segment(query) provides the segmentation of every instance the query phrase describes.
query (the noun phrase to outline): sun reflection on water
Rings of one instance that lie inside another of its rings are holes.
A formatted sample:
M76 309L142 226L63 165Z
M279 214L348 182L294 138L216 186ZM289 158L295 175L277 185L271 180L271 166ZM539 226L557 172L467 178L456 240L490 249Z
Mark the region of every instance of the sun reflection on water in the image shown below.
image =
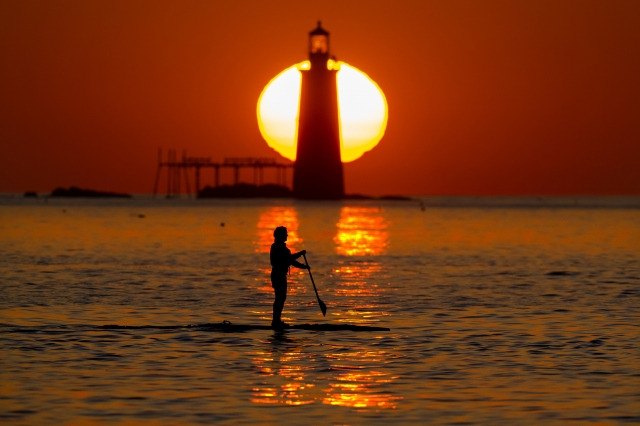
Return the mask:
M397 378L385 373L378 371L368 371L366 372L350 372L339 374L336 378L337 382L330 384L330 388L326 390L326 396L323 400L324 404L350 407L357 408L380 408L393 409L397 407L398 401L403 398L400 396L395 396L390 393L384 392L379 392L377 388L382 384L390 383Z
M394 395L383 390L386 385L392 382L398 378L380 370L387 364L391 362L393 357L383 350L378 349L374 350L362 347L356 347L353 351L343 352L338 352L328 355L332 362L332 369L337 372L325 392L323 403L331 405L346 406L356 408L396 408L401 396Z
M389 244L389 237L387 229L387 223L380 213L380 209L376 207L364 207L344 206L341 210L340 220L337 224L337 234L334 239L337 253L341 255L352 256L375 255L380 255L385 253Z
M330 339L323 339L319 345L316 341L296 342L288 335L274 335L266 346L253 354L253 362L261 376L251 387L251 402L260 405L297 405L320 404L347 407L357 410L370 410L395 409L402 397L388 391L397 377L388 372L385 366L393 361L393 356L377 345L381 335L369 335L364 342L356 340L348 348L330 345ZM367 325L375 324L391 314L381 307L381 300L386 297L389 287L387 270L378 259L389 247L388 223L380 208L368 206L336 206L339 210L339 218L335 224L335 234L327 234L333 244L327 248L334 254L324 255L322 261L334 265L325 268L319 265L316 281L330 305L327 321L332 322ZM303 240L299 233L298 212L295 207L271 207L261 214L257 227L256 252L266 254L273 240L272 233L276 226L285 225L289 231L289 247L293 252L295 244L301 249ZM310 220L305 223L305 239L319 245L329 229ZM305 287L292 285L291 296ZM260 290L272 292L266 279ZM260 314L266 318L268 311Z
M265 379L252 387L252 393L251 402L257 404L282 405L307 405L315 402L318 398L314 395L316 386L307 376L307 370L313 368L305 357L309 357L296 345L281 351L279 346L283 343L291 341L283 337L275 337L270 350L260 350L254 354L253 361L258 370Z
M386 277L386 273L379 262L374 260L362 261L341 260L334 270L335 275L339 278L333 291L334 298L341 308L336 315L339 322L358 324L369 324L380 321L381 318L390 315L379 308L379 300L388 289L388 284L383 281Z
M340 351L331 346L311 344L297 344L285 337L273 337L270 348L254 353L253 362L262 377L260 381L252 386L251 402L255 404L274 405L306 405L316 403L360 409L395 409L403 397L386 391L388 385L394 382L398 377L383 371L385 365L393 362L393 355L381 349L374 349L357 345L347 351ZM283 341L292 346L282 350ZM324 368L318 369L319 364Z
M298 224L299 224L297 212L295 208L288 206L274 206L261 213L257 226L258 233L257 238L254 242L254 251L257 253L269 253L271 245L274 241L273 234L274 229L279 226L285 226L288 231L288 235L287 246L294 252L296 247L301 245L303 241L298 232Z
M385 253L389 245L388 225L379 207L361 206L344 206L341 210L340 218L336 226L337 232L334 238L337 254L347 257L339 260L333 272L338 279L334 292L334 296L339 299L343 309L339 321L353 323L368 323L386 315L377 308L377 302L382 293L386 291L386 283L379 281L385 277L385 271L376 257Z

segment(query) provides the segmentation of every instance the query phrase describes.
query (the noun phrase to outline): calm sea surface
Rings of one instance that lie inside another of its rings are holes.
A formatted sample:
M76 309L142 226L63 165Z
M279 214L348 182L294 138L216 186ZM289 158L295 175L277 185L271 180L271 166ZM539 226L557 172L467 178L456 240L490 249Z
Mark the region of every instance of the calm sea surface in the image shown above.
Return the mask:
M424 199L409 202L387 201L302 202L287 200L83 200L0 198L0 421L4 424L361 424L420 423L453 424L640 423L640 199ZM227 332L182 326L230 321L235 324L270 324L272 297L268 251L275 226L288 226L291 250L305 249L321 297L328 307L327 317L322 316L307 272L293 269L283 319L290 323L346 323L390 327L390 332L270 331ZM113 329L104 325L151 327Z

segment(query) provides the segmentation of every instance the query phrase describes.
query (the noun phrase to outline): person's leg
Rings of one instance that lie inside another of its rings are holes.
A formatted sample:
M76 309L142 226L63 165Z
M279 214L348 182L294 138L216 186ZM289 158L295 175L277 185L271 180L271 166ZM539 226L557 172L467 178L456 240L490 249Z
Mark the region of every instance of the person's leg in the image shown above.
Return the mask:
M287 290L287 285L286 280L277 280L280 282L274 282L275 299L273 305L273 316L272 325L278 325L281 321L281 316L284 306L286 300Z
M281 316L286 298L286 293L281 289L275 288L275 299L273 305L273 319L272 324L276 325L281 322Z

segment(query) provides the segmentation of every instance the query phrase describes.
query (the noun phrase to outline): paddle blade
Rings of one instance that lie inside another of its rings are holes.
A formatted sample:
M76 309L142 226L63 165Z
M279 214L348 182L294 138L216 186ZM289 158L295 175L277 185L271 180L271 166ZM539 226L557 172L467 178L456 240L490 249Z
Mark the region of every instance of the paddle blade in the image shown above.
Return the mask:
M319 299L318 300L323 316L327 316L326 315L327 308L325 303Z

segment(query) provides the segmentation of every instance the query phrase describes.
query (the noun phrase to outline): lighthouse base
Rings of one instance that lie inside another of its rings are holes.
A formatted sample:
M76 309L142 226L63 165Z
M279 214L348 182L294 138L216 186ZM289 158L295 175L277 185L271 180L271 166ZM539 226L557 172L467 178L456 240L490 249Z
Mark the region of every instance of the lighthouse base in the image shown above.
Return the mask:
M344 195L343 174L342 163L336 164L329 167L325 164L320 167L316 163L311 167L300 165L296 162L294 166L293 189L293 194L295 198L304 199L329 200L342 199Z

